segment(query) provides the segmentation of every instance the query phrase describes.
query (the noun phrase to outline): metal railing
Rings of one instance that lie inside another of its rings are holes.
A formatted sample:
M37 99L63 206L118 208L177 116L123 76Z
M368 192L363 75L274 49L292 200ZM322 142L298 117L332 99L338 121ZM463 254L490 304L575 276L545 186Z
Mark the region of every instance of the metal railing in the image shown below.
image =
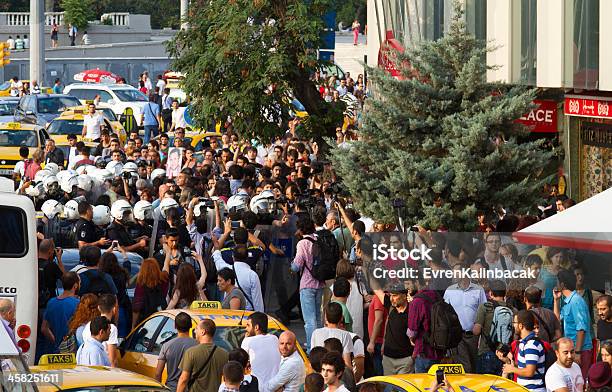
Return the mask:
M130 14L128 13L121 12L117 12L115 13L107 13L102 15L100 19L103 23L105 19L109 19L112 21L112 25L117 26L129 26L129 18Z
M11 26L29 26L30 22L30 12L5 12L0 14L0 16L3 16L6 21L6 25ZM63 20L64 12L45 12L45 25L49 26L53 24L54 22L59 25L63 24Z

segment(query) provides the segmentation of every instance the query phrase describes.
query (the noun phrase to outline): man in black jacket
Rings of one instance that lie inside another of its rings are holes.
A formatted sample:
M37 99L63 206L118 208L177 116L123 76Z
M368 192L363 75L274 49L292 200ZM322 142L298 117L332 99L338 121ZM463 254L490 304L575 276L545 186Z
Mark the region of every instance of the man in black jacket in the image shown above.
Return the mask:
M65 167L65 163L64 156L63 152L55 146L55 141L52 139L47 139L45 143L45 164L51 163L56 163L60 167Z

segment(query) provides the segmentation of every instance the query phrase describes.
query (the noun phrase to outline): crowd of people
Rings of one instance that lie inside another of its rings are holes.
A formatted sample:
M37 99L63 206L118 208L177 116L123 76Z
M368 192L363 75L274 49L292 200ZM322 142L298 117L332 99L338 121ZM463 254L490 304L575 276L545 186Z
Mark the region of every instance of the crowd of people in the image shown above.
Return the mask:
M320 145L297 135L300 118L291 118L286 133L267 144L240 139L227 121L218 137L207 137L198 152L186 135L176 102L152 98L153 108L144 120L144 139L138 131L130 132L125 143L96 119L96 104L90 104L82 135L98 143L94 149L71 135L69 156L64 156L51 140L30 159L25 146L15 172L18 193L30 196L42 216L39 223L39 331L37 354L74 352L80 364L118 366L120 340L147 317L161 309L186 309L197 300L219 301L224 309L253 311L246 324L246 339L230 353L214 345L215 323L203 319L190 337L191 317L182 311L175 318L176 337L161 347L156 377L166 369L170 389L182 391L241 390L354 391L358 382L370 376L426 372L433 363L450 362L462 364L466 372L503 375L534 391L569 391L598 390L611 384L612 297L587 287L584 259L558 248L516 246L504 233L513 232L537 221L537 217L518 217L499 210L494 224L479 215L474 233L399 232L395 226L363 217L352 207L329 161L320 155ZM491 270L531 272L526 279L485 279L464 277L432 279L380 280L376 268L397 269L409 266L419 271ZM372 254L374 242L405 248L430 247L431 261L376 260ZM268 313L290 327L292 320L303 319L306 338L303 342L313 373L306 376L295 333L268 334ZM316 74L322 96L360 95L364 80L345 79L337 82ZM62 263L63 249L78 248L80 264L70 270ZM545 216L571 207L571 200L554 196ZM349 144L356 131L340 125L337 130L337 145ZM0 317L8 321L11 305L0 301ZM138 273L130 275L129 258L138 255ZM152 83L143 80L140 87L152 92ZM157 96L166 87L156 84Z

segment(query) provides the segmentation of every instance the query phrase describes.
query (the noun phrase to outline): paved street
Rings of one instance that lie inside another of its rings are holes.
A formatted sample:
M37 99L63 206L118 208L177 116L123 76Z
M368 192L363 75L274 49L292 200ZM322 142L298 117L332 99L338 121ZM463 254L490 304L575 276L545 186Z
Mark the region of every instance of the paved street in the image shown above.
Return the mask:
M366 53L366 40L365 35L360 34L359 39L359 46L353 46L353 38L352 34L336 34L336 50L335 59L337 64L346 71L350 72L353 78L356 79L357 75L363 74L363 68L364 56Z

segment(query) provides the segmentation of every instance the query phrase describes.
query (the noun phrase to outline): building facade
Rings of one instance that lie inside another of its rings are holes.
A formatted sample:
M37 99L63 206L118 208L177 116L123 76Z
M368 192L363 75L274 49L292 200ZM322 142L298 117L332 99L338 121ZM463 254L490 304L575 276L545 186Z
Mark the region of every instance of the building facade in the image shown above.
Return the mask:
M525 120L531 127L535 135L554 139L564 147L563 173L567 183L566 194L577 200L583 200L612 186L612 41L604 38L612 35L612 24L606 18L612 15L612 1L588 0L465 0L465 14L468 30L478 38L487 40L493 49L487 54L487 64L496 67L488 71L487 80L537 87L539 92L538 109L526 115ZM436 40L447 31L452 11L451 0L368 0L368 64L385 66L384 50L388 47L409 47L422 40Z

